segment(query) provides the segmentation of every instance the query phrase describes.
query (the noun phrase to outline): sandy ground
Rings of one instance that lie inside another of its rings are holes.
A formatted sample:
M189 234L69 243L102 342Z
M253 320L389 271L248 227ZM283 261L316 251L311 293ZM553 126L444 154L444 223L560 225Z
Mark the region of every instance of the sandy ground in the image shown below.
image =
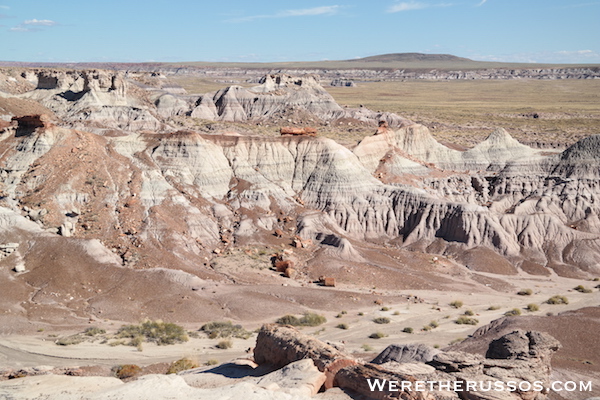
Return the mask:
M555 314L584 307L600 305L600 293L597 288L591 293L582 293L572 290L577 284L593 288L596 282L556 277L535 277L525 274L505 277L489 274L492 278L506 280L516 287L532 289L533 294L529 296L499 292L484 287L478 292L422 290L384 291L382 298L400 299L402 295L411 297L407 300L336 311L325 311L328 322L318 327L303 328L303 332L314 335L321 340L340 342L344 344L347 350L368 358L393 343L423 343L443 348L453 341L465 338L479 327L501 317L505 312L514 308L520 308L523 315L545 315L550 312ZM190 357L202 364L212 359L221 362L248 355L248 350L254 346L255 335L248 339L233 339L233 347L225 351L215 347L218 339L192 338L186 343L166 346L144 343L142 352L131 346L110 346L96 342L84 342L76 345L60 346L54 343L56 338L80 331L54 333L46 330L32 335L0 335L0 368L13 369L43 365L62 367L97 365L111 366L129 363L137 364L142 366L160 362L169 362L185 357ZM454 322L457 317L464 314L465 310L472 310L479 321L478 325L459 325ZM569 305L548 305L543 302L555 294L566 295L569 301ZM110 333L118 329L120 322L106 321L99 324ZM254 330L267 321L243 321L243 326L249 330ZM537 303L541 309L536 312L528 312L523 308L530 303ZM430 331L421 330L433 320L440 326ZM378 317L390 318L389 324L378 324L372 321ZM388 336L380 339L368 338L374 332L381 332ZM449 303L459 299L464 305L458 309L451 307ZM413 327L414 333L408 334L401 331L406 327ZM346 324L348 329L337 328L338 324ZM489 310L490 305L500 307L496 310ZM199 328L186 325L187 329L194 330Z

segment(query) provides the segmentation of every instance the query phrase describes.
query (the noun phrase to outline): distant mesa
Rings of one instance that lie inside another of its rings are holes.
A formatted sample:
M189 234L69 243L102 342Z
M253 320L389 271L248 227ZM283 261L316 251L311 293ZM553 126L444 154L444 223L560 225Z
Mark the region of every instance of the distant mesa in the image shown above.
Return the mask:
M466 61L473 62L473 60L452 55L446 54L435 54L413 53L391 53L387 54L384 54L348 60L345 61L380 62L413 62L417 61L421 62L426 61Z

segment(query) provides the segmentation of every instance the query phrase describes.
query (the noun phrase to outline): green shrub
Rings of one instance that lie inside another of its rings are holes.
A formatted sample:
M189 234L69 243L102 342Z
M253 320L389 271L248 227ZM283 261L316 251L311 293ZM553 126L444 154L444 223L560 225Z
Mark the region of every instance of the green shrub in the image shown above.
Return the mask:
M368 337L374 339L378 339L383 338L388 336L388 335L382 332L377 332L373 333Z
M184 328L173 323L167 323L159 320L155 321L147 320L138 325L126 325L121 327L117 332L117 337L122 338L129 338L133 339L137 337L142 337L151 342L155 342L159 345L166 345L185 342L189 340Z
M228 349L232 347L233 345L232 341L228 339L227 339L219 342L216 346L217 348L222 349Z
M556 295L551 297L546 301L547 304L551 304L555 305L556 304L568 304L568 299L564 296L560 295Z
M360 312L359 311L358 316L364 316L364 312Z
M130 378L136 375L141 371L140 367L134 364L124 364L126 365L121 365L114 368L113 369L114 373L117 378L122 379Z
M328 321L326 319L324 316L313 313L304 313L303 317L299 318L293 315L286 315L278 319L276 323L283 325L302 326L308 326L312 327L320 325Z
M348 325L344 323L341 323L336 326L337 328L345 330L349 329Z
M373 351L374 349L373 347L367 344L364 344L361 346L364 351L367 352Z
M395 316L400 315L400 312L398 311L394 311L393 315Z
M582 293L590 293L593 291L589 288L587 288L582 285L579 285L574 288L574 290L575 290Z
M414 331L412 327L406 327L404 328L403 328L402 332L410 334L412 334Z
M378 324L388 324L392 321L389 318L385 317L378 317L374 319L373 318L373 322L377 323Z
M136 347L138 351L142 351L143 349L144 336L139 335L133 338L132 338L128 344L130 346Z
M429 325L425 325L421 330L427 332L427 331L431 331L432 329L433 328Z
M167 374L176 374L182 371L193 369L199 367L198 363L188 358L183 358L181 359L173 362L169 367Z
M439 323L437 321L433 320L431 322L430 320L429 326L434 329L434 328L438 328L439 327Z
M492 311L498 310L501 308L498 306L491 306L487 308L489 309L487 310Z
M104 334L107 332L104 329L95 327L90 327L84 330L84 334L87 336L95 336L100 334Z
M520 316L521 314L521 313L520 309L516 308L512 308L514 309L505 312L504 315L507 316Z
M459 300L455 300L448 304L452 307L457 309L462 307L463 306L463 302Z
M467 316L459 316L454 322L457 324L461 324L476 325L479 323L478 319L474 318L471 318Z
M539 310L539 306L538 305L534 303L531 303L527 305L526 309L531 312L534 312Z
M528 296L532 295L533 292L532 289L522 289L516 294L523 296Z
M385 312L390 310L390 308L386 306L385 306L381 308L382 309L380 310Z
M205 365L210 366L219 364L218 360L214 359L210 359L206 361Z
M464 315L468 316L472 316L476 314L471 310L469 309L470 310L466 310L464 313Z
M252 334L252 333L246 330L240 325L233 325L231 321L224 322L211 322L204 325L199 329L207 334L209 338L213 339L220 338L227 338L231 337L244 339L248 339Z
M75 345L83 342L84 338L79 334L74 334L76 335L72 335L60 338L54 342L58 345L65 346L71 345Z

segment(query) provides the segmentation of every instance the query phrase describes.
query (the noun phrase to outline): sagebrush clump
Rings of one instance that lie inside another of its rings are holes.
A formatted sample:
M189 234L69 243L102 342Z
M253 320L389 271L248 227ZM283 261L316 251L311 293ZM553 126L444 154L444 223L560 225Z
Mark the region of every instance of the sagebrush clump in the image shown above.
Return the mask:
M56 344L62 346L75 345L83 342L84 340L83 336L79 334L74 334L76 335L72 335L64 337L63 337L55 341Z
M556 305L559 304L567 304L569 303L567 298L564 296L560 295L556 295L551 297L545 302L548 304Z
M200 367L199 366L199 364L195 361L188 358L183 358L181 359L173 362L169 367L167 374L176 374L182 371L183 371Z
M507 316L520 316L521 314L521 313L520 309L516 308L512 308L514 309L505 312L504 315Z
M574 288L574 290L575 290L582 293L591 293L592 291L592 289L582 286L584 285L579 285Z
M382 332L375 332L370 335L369 338L376 339L380 339L388 336L388 335Z
M121 327L117 332L117 337L122 338L130 338L133 340L130 344L134 345L133 342L139 342L140 338L142 338L150 342L154 342L160 345L167 345L186 342L189 338L184 328L174 323L169 323L158 320L155 321L147 320L138 325L126 325Z
M463 306L463 302L459 300L455 300L448 304L452 307L457 309L462 307Z
M199 329L207 334L209 338L213 339L220 338L227 338L231 337L244 339L248 339L252 334L252 333L246 330L240 325L233 325L231 321L224 322L211 322L204 325Z
M233 343L231 340L227 339L219 342L216 346L216 348L225 350L226 349L232 348L233 344Z
M280 318L275 322L278 324L284 325L301 326L308 326L312 327L320 325L328 321L326 319L324 316L314 313L306 313L300 318L293 315L286 315Z
M87 336L95 336L101 334L105 334L106 332L106 330L101 328L94 327L90 327L84 330L84 334Z
M475 318L473 318L466 316L462 315L464 316L460 316L454 321L457 325L458 324L477 325L479 322L479 320Z
M389 318L385 317L378 317L374 319L373 318L373 322L377 323L378 324L388 324L392 321Z

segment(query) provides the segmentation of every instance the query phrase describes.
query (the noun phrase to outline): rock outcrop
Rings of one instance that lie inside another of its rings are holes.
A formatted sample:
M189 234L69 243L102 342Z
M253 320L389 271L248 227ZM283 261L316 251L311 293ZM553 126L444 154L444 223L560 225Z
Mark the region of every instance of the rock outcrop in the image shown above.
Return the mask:
M154 114L150 103L138 95L133 95L134 88L126 81L122 72L98 70L85 70L81 71L65 70L52 70L43 69L34 71L36 83L36 89L22 94L19 98L35 100L51 110L61 119L73 127L102 133L107 130L122 130L126 131L143 130L159 131L164 129L164 124L159 121Z
M331 121L346 118L375 126L381 119L387 121L391 126L398 127L408 125L409 121L391 113L379 113L364 108L356 109L348 109L340 107L329 93L324 90L316 76L308 75L297 77L284 74L265 75L260 81L260 85L248 89L238 86L232 86L218 91L205 94L196 101L196 105L190 112L191 117L216 121L233 121L238 122L267 120L277 117L285 116L288 111L299 110L322 121Z
M383 364L388 362L405 363L424 363L432 361L434 356L439 353L439 350L423 344L410 344L406 345L390 345L375 358L371 362L375 364Z
M550 362L553 353L560 348L560 343L548 334L531 331L515 331L491 342L486 356L453 351L437 353L421 346L392 346L379 355L373 362L365 364L357 361L335 348L299 332L294 327L267 325L260 330L254 352L255 361L260 364L268 364L278 367L303 359L312 359L317 367L327 375L326 387L337 386L376 399L456 399L460 398L479 399L506 399L541 400L547 397L551 371ZM467 387L465 382L476 382L477 387ZM417 382L434 382L433 386L423 383L418 389ZM514 390L509 385L517 385ZM401 381L407 384L401 387Z

